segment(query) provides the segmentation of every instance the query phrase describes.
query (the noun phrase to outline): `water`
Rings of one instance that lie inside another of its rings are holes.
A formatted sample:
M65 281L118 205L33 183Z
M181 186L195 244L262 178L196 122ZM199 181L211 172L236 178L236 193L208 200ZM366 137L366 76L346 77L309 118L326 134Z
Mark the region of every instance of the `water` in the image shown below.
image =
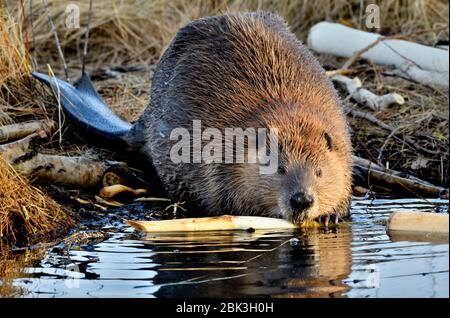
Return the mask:
M23 297L234 297L238 296L305 297L449 297L449 251L448 238L425 239L421 237L389 237L386 232L384 222L394 210L410 209L448 213L448 201L404 199L388 200L370 200L354 199L352 207L352 223L329 232L314 230L303 232L253 232L173 233L142 236L126 225L115 226L106 228L111 237L101 242L88 244L62 253L49 248L44 256L33 264L19 269L18 274L8 278L8 291ZM0 288L0 295L11 296Z

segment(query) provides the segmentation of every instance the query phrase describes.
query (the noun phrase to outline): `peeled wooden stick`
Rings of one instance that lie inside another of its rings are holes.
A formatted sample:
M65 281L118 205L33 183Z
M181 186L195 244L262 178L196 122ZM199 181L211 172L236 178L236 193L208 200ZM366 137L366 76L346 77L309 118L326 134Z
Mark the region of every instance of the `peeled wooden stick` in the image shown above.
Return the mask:
M449 233L449 214L441 214L437 213L425 212L401 211L403 212L395 212L390 218L387 225L389 231L402 231L415 232L438 233Z
M53 120L36 120L34 121L26 122L9 125L4 126L0 126L0 142L2 142L14 139L19 139L40 131L42 131L46 133L50 133L56 125Z
M394 71L394 74L401 76L406 76L413 81L419 83L434 87L434 86L438 86L444 88L449 88L449 72L435 72L424 70L418 67L411 62L407 62L398 70Z
M356 101L367 106L374 111L378 111L383 109L392 104L397 104L401 105L404 104L404 98L400 95L396 93L392 93L381 96L377 95L362 87L362 82L358 77L352 78L354 79L341 75L334 75L331 77L332 81L337 82L343 84L350 96Z
M297 226L285 220L265 217L243 216L236 216L224 215L222 216L213 217L191 218L156 221L127 221L128 224L132 226L137 230L150 233L155 232L168 232L191 231L207 231L230 230L248 230L252 229L256 230L277 229L293 229Z
M384 38L379 34L366 32L350 28L340 24L325 22L321 22L312 27L308 36L308 46L317 52L351 58L360 51L362 57L376 64L394 65L399 69L407 61L412 61L422 69L437 72L449 72L449 51L423 45L404 40ZM366 52L363 50L369 48Z

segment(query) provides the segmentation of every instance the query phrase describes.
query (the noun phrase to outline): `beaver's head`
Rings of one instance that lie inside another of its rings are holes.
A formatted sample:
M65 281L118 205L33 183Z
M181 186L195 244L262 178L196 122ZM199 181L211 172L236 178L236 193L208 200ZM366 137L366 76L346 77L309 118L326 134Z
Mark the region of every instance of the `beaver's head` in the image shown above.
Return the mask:
M337 147L330 132L323 131L317 139L305 140L307 136L301 141L294 143L281 141L280 154L277 179L279 180L278 206L282 217L296 223L312 220L324 215L345 214L349 199L350 187L350 177L349 172L350 168L348 160Z
M327 122L315 114L303 114L295 120L283 120L281 125L277 125L278 131L278 169L274 174L260 174L256 177L259 184L255 191L262 194L258 199L261 203L257 206L263 206L269 216L280 217L295 223L300 223L321 217L334 215L343 216L347 215L351 191L351 146L346 128L323 124ZM256 169L251 174L257 174Z

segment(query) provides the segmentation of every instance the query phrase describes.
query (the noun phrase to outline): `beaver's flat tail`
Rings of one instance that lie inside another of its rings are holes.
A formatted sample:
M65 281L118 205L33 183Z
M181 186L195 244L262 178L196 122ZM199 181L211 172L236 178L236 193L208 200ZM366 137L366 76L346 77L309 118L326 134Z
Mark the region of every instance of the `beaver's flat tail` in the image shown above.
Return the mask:
M50 87L55 97L60 100L60 103L66 115L89 131L110 139L124 139L126 134L131 130L132 125L116 115L101 98L97 93L88 74L83 73L81 78L73 85L57 78L36 72L31 74L40 81Z

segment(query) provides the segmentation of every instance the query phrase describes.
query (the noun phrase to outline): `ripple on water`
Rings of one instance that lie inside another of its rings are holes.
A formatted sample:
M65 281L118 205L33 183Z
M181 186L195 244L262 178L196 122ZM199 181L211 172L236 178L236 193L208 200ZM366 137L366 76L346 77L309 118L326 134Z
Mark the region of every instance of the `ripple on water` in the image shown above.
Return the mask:
M448 276L449 251L448 240L440 243L421 242L417 240L394 240L387 235L383 224L394 210L417 210L433 212L448 213L448 200L386 199L371 200L355 199L352 204L352 218L350 223L330 232L313 230L306 232L235 232L175 233L141 236L134 236L130 227L107 228L111 235L107 240L69 251L68 255L61 255L48 250L42 261L33 267L24 268L20 276L12 280L15 286L22 289L25 297L177 297L252 296L305 297L448 297ZM289 240L297 237L294 244Z

